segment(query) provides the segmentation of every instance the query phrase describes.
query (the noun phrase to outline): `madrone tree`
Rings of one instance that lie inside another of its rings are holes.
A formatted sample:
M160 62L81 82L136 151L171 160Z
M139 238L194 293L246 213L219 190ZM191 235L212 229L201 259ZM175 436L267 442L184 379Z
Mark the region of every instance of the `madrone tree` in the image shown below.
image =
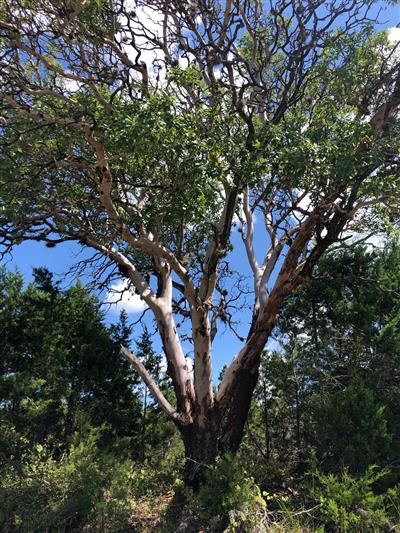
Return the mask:
M1 186L0 213L1 236L4 252L24 240L44 241L50 246L70 239L94 250L93 262L110 280L110 268L117 267L155 316L177 401L172 405L134 354L122 348L162 408L174 420L184 439L189 475L197 463L212 463L218 453L235 452L240 444L252 394L257 381L260 356L272 332L284 299L309 279L318 260L329 247L357 233L373 230L381 220L393 221L399 181L398 158L400 86L399 53L387 34L373 30L381 11L373 0L279 0L275 1L239 0L186 2L175 0L3 0L0 9ZM239 225L252 282L253 303L248 316L248 332L215 393L212 386L212 343L222 323L234 328L234 302L241 304L243 279L236 282L229 258L233 225ZM193 347L194 379L188 369L181 337L188 338ZM257 231L265 232L264 250L254 249L254 236ZM264 229L254 225L256 214Z

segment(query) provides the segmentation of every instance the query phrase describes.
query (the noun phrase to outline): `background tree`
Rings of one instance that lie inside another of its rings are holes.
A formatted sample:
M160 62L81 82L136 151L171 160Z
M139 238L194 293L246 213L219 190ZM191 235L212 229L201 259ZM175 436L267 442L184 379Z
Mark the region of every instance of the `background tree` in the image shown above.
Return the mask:
M121 355L119 347L121 342L128 344L131 331L123 315L118 325L107 327L104 323L99 301L87 292L80 283L64 291L52 279L52 275L45 269L34 270L34 281L24 290L22 277L15 273L8 273L2 268L0 275L0 296L1 300L0 321L1 340L0 345L1 376L0 385L1 450L4 456L17 458L36 444L46 443L58 454L68 449L75 432L82 432L85 427L102 427L101 445L124 448L129 441L132 452L139 447L138 437L141 413L141 406L137 391L138 379L126 361Z
M337 472L344 468L359 476L372 464L391 469L391 481L399 481L399 376L400 364L398 335L400 274L399 269L399 246L395 240L388 243L384 250L372 251L360 246L330 253L320 261L312 281L287 300L276 333L282 348L264 356L246 441L247 455L258 457L256 471L269 473L268 481L282 484L282 473L300 478L307 467L306 461L314 454L325 472Z
M1 209L1 235L5 250L24 239L43 240L51 246L72 239L93 249L104 273L107 265L123 273L153 313L160 335L176 397L176 405L168 401L138 358L124 348L124 355L135 365L156 399L180 429L185 444L189 472L195 464L212 462L218 452L237 451L258 375L261 354L275 325L284 299L310 278L315 265L330 246L357 230L367 218L371 227L381 206L390 209L398 195L398 115L400 85L398 55L384 33L374 34L373 1L265 3L236 1L191 3L150 1L129 3L122 0L102 2L4 0L1 10L0 95L2 100ZM240 283L228 291L230 238L235 216L239 219L243 241L253 278L254 304L249 314L249 330L243 345L223 377L217 393L212 388L211 347L220 322L229 322L233 302L241 298ZM186 321L194 354L194 380L190 377L175 317ZM259 253L254 250L254 215L258 212L265 226L265 248Z

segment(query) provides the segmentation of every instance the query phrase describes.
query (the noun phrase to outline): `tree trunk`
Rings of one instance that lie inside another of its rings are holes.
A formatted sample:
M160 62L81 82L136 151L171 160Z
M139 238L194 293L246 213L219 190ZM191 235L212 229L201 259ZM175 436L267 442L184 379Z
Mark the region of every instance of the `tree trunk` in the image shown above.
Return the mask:
M185 483L197 491L204 480L204 475L207 468L215 462L217 456L218 446L218 439L215 413L213 410L205 423L201 425L196 421L180 428L185 448Z
M243 365L236 370L235 381L230 391L228 400L223 407L223 411L220 415L219 422L219 428L218 450L221 454L228 453L236 453L241 443L254 391L258 380L260 353L251 360L251 364L247 365Z
M207 411L207 417L197 416L191 424L179 426L185 446L185 483L197 491L204 480L204 476L207 469L214 464L218 455L222 456L227 453L235 454L239 448L242 440L246 422L258 376L258 360L250 367L242 367L239 371L240 375L236 381L236 386L231 395L229 404L224 407L223 412L217 403Z

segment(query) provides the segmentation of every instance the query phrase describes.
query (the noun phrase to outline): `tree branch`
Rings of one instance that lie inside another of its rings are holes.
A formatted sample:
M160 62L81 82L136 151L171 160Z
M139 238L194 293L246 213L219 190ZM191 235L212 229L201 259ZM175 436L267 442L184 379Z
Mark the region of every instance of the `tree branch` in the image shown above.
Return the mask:
M122 345L121 346L121 353L134 367L147 386L151 394L166 414L167 412L174 422L180 424L184 423L184 419L168 401L162 393L152 377L138 357L135 356L132 352Z

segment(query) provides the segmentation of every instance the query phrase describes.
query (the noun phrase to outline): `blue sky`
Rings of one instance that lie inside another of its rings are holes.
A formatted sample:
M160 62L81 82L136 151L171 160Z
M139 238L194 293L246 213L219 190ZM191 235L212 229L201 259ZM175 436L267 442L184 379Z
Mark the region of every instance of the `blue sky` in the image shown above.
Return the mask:
M6 262L6 267L11 270L18 269L24 276L28 283L32 278L32 268L37 267L46 267L55 274L56 279L62 280L63 286L66 287L73 282L73 278L66 275L70 267L78 261L90 255L87 251L83 250L80 245L69 242L58 245L54 248L46 248L45 244L34 242L26 242L16 247ZM215 341L213 350L214 356L214 377L217 378L222 366L230 362L242 343L229 331L224 334L219 334ZM243 279L250 275L244 248L242 244L240 235L235 230L232 241L234 248L230 256L233 269L241 273ZM384 22L383 27L393 27L400 23L400 6L396 5L387 9L381 17ZM266 236L262 229L261 224L256 224L255 247L257 253L262 254L265 250L265 242ZM119 309L115 306L104 306L107 322L114 322L118 319ZM245 336L247 322L250 313L237 312L237 316L243 323L239 330ZM133 321L139 317L140 313L131 312L128 317ZM160 349L159 339L155 335L154 342L156 349ZM135 329L135 338L140 334L141 329L139 325ZM107 295L104 291L98 295L104 300ZM80 277L85 284L90 278L85 276ZM249 288L252 282L249 278ZM380 6L378 2L375 10ZM188 344L186 349L191 350Z

